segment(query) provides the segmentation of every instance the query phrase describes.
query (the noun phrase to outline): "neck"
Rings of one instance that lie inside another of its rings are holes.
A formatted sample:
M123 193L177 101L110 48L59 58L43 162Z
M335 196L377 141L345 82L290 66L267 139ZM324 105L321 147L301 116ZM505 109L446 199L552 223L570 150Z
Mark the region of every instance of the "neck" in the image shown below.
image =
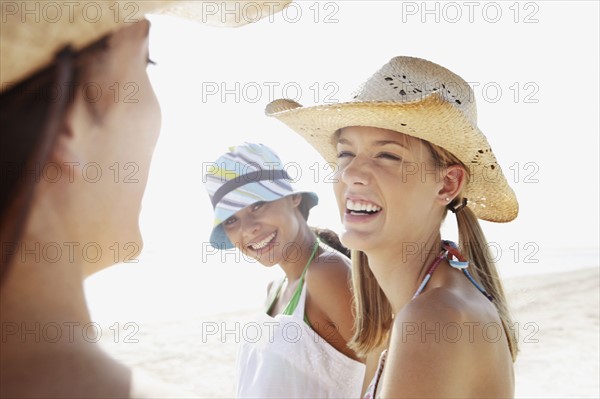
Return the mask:
M8 250L14 252L3 279L0 291L0 325L2 329L2 340L0 344L0 379L3 391L7 396L30 397L44 397L53 392L66 397L128 397L130 374L126 367L108 357L97 343L102 334L97 325L92 323L85 299L83 283L84 271L90 264L82 254L82 243L97 241L95 239L85 240L81 226L88 226L75 216L90 211L82 208L89 203L72 198L69 186L60 187L55 184L37 188L38 195L34 200L21 240L15 243L2 243L3 257ZM96 268L109 263L104 257L91 264Z
M3 353L10 348L38 350L49 349L50 345L36 345L36 340L43 339L43 335L48 335L51 342L58 336L70 343L85 340L80 330L91 321L84 295L83 280L83 264L78 256L71 255L69 249L65 244L71 241L66 233L57 225L46 234L35 233L43 230L27 229L21 241L16 242L13 248L14 254L3 281L0 296L0 318L3 328L19 327L5 338L2 343L14 341L14 345L3 345Z
M2 341L0 345L0 376L3 392L12 397L45 397L50 392L58 392L66 397L125 397L129 396L130 373L127 368L107 356L96 342L100 339L102 332L98 325L92 322L85 302L81 266L76 264L29 263L13 261L5 277L0 294L0 324L2 328Z
M284 252L284 260L279 264L284 271L286 275L288 282L292 282L298 280L301 276L313 252L316 242L316 238L306 223L303 223L294 241L293 246L289 244L287 248Z
M64 323L90 323L90 317L84 297L82 267L71 263L55 264L43 260L43 256L36 262L33 254L28 254L32 259L24 259L29 262L22 262L18 253L17 254L5 277L0 295L0 319L4 322L9 322L38 324L43 327L47 323L57 323L62 327ZM25 248L36 248L32 245ZM23 246L29 245L22 241Z
M83 292L83 273L85 264L82 254L82 243L88 240L81 240L82 234L78 234L77 223L68 223L73 218L64 218L65 210L59 203L62 198L46 191L57 187L52 186L46 190L38 189L47 196L36 196L22 236L12 247L13 255L2 285L0 309L2 321L35 322L89 322L90 318ZM70 202L65 201L65 206L70 206Z
M366 253L369 262L369 266L392 307L395 315L409 302L421 283L430 266L441 251L441 235L437 232L426 239L414 240L396 248L377 249Z

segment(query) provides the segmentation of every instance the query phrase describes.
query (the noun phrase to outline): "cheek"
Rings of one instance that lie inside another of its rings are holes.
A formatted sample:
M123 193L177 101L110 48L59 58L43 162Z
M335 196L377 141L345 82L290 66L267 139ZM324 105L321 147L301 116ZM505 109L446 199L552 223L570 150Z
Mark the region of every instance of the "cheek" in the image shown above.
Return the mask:
M280 210L270 218L265 218L262 223L266 226L270 225L279 227L290 228L292 231L296 229L298 222L296 218L295 213L293 209L288 209L284 210Z
M136 115L131 117L140 121L140 131L137 135L138 139L151 155L157 142L161 126L161 111L159 103L151 84L145 75L143 80L140 80L139 95L139 101L136 107L131 110Z
M237 247L237 243L241 242L240 241L238 236L240 235L238 234L236 234L236 229L231 228L229 229L225 229L224 227L224 230L225 234L230 241Z
M148 106L146 108L146 117L149 122L148 126L148 130L149 136L153 138L153 144L155 144L158 138L160 132L162 120L162 113L158 99L150 82L147 80L147 93L146 97L148 102Z
M333 187L334 195L335 195L338 206L341 209L345 202L345 184L340 181L339 176L337 177L336 178L334 185L333 183Z
M420 220L424 215L428 213L431 207L432 198L429 191L418 179L410 179L405 183L397 184L389 193L389 201L391 201L393 212L393 217L404 221L413 220Z

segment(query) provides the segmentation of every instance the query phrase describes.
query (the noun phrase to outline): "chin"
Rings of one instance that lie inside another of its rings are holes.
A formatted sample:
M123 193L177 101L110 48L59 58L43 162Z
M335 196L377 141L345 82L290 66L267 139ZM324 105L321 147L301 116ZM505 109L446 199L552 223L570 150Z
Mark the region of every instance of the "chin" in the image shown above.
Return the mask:
M85 263L83 269L84 278L86 278L96 273L114 266L114 264L112 261L108 261L103 263L99 262L93 263Z
M137 224L135 226L129 229L123 229L118 233L113 236L118 238L111 241L108 248L108 254L110 255L112 263L120 263L124 262L126 263L135 262L135 260L140 254L143 248L144 243L140 229Z
M254 259L263 266L268 267L272 267L278 265L279 263L278 259L275 259L275 255L267 253L259 257L253 257L253 260Z
M141 233L138 228L133 236L132 234L129 240L123 242L121 245L122 254L120 255L122 259L120 260L121 262L131 260L137 258L141 254L144 244L143 238Z
M276 262L265 262L259 261L260 264L265 267L270 268L275 266L279 264Z
M370 243L373 239L372 234L364 233L359 233L355 231L350 231L346 230L341 233L340 238L341 243L346 247L352 250L358 250L363 252L372 247Z

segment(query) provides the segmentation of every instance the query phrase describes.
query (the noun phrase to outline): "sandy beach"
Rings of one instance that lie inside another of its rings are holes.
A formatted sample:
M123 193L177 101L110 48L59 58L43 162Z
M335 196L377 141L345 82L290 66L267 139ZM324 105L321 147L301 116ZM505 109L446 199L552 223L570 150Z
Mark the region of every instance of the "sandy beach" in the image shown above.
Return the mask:
M566 273L524 276L506 280L505 285L515 320L514 328L519 332L520 352L515 366L516 384L516 398L600 398L599 298L599 268L595 267ZM176 385L201 397L212 398L234 397L233 379L238 342L253 332L243 324L251 317L252 311L224 314L178 322L141 324L134 335L130 326L122 331L117 340L114 334L105 335L101 342L111 354L125 363L165 382Z
M516 386L516 396L526 398L600 398L599 349L600 336L599 327L599 268L594 268L565 273L522 277L506 281L506 286L516 320L520 325L520 353L515 364Z

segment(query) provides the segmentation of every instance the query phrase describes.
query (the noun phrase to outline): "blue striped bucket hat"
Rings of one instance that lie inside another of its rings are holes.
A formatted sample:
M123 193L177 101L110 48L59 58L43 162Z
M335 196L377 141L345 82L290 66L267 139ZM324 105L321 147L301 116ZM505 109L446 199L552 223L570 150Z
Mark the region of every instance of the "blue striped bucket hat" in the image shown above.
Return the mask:
M229 249L234 247L224 231L222 223L237 212L248 206L260 201L270 202L295 193L302 194L304 205L307 210L315 206L319 202L316 194L312 192L298 192L293 189L290 178L285 169L285 165L271 149L262 144L245 143L237 146L230 147L228 152L221 156L214 162L205 166L204 171L203 182L211 200L214 211L214 219L213 228L210 238L210 244L217 249Z

